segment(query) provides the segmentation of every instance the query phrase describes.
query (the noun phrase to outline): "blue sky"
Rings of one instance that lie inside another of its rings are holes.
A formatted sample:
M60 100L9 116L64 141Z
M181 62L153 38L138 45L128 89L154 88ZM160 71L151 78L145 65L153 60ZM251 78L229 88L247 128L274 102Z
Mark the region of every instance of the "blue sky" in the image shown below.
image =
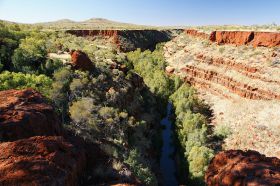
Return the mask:
M280 0L0 0L0 19L25 23L29 23L50 21L67 18L77 21L85 20L90 18L97 17L105 18L117 21L147 25L206 25L229 24L239 24L243 25L260 24L269 24L273 23L280 24Z

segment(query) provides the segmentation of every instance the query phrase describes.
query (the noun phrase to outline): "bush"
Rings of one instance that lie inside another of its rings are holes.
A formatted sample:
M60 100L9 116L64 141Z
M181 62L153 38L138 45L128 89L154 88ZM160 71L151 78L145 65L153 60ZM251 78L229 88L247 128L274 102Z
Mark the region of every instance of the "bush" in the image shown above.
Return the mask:
M50 97L54 102L58 110L61 114L62 120L64 124L65 119L67 119L68 107L68 103L69 99L68 95L69 89L69 85L72 79L72 75L70 70L66 68L63 68L57 71L53 74L54 78L54 82L52 84L52 88L50 92Z
M134 67L134 70L142 76L146 85L148 86L152 93L154 93L158 96L166 100L167 100L169 96L173 91L174 87L173 82L172 80L168 78L165 72L166 63L163 55L163 51L162 46L159 45L156 50L152 52L148 50L144 51L146 52L141 52L138 48L138 50L133 52L129 52L127 55L128 63L132 63Z
M5 70L11 70L12 68L12 56L14 52L14 51L18 46L20 42L20 39L26 37L26 33L23 31L18 27L13 27L0 23L0 41L0 73L2 69Z
M131 150L128 157L125 161L130 167L135 175L140 179L140 181L147 185L155 186L158 185L156 179L155 175L152 173L150 169L145 163L140 155L137 150L133 149L135 150Z
M220 124L220 125L215 126L214 131L214 136L216 136L222 139L226 138L227 137L231 134L231 128L228 126L224 124Z
M73 121L74 121L77 123L82 123L86 122L90 124L92 123L92 113L94 108L93 101L91 98L82 98L82 99L72 103L72 104L69 109L70 115Z
M52 83L52 79L44 75L37 75L39 76L32 74L24 74L20 72L19 73L4 71L4 72L0 74L0 90L17 89L32 88L42 93L47 96L48 94L49 96L49 91Z
M188 155L189 166L189 170L191 178L202 180L201 182L203 183L204 175L204 174L207 169L208 165L210 161L214 156L214 151L204 146L194 146L191 150L189 156Z

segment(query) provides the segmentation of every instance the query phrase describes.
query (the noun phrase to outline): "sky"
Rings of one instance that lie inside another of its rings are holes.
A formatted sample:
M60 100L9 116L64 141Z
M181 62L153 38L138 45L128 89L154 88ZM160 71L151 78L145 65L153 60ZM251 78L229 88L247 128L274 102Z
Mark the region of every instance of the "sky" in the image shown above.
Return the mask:
M0 0L0 19L23 23L47 22L62 19L70 19L76 21L81 21L93 18L104 18L116 21L145 25L164 26L178 26L201 25L215 25L234 24L243 25L280 23L280 0Z

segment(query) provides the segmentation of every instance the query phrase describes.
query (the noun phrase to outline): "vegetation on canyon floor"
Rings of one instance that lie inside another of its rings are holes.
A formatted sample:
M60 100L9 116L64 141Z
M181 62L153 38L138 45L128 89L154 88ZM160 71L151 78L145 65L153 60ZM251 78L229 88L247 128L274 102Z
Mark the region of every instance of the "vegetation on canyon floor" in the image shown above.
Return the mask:
M128 60L133 63L135 71L141 74L145 82L152 92L165 100L168 100L172 102L175 110L175 126L176 136L174 136L174 141L178 141L177 147L178 145L177 154L178 154L177 165L181 168L178 172L179 178L181 183L188 180L188 184L199 185L204 185L203 177L208 165L214 154L213 150L207 147L207 144L209 133L207 126L207 116L209 116L209 108L197 98L195 90L191 87L183 82L176 76L167 76L165 72L166 62L163 56L163 50L161 45L158 45L156 50L152 52L148 51L143 52L137 51L128 53Z

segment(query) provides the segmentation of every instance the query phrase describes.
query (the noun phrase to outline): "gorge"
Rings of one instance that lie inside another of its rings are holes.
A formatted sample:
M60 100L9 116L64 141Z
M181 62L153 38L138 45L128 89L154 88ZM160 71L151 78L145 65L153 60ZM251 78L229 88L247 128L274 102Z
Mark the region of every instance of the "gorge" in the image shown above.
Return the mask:
M215 29L210 32L193 28L181 29L165 28L135 29L94 29L75 27L51 30L54 27L37 27L1 22L0 33L1 58L0 69L0 185L128 185L164 185L168 186L187 185L279 185L280 134L279 129L280 111L280 36L279 32L225 30Z

